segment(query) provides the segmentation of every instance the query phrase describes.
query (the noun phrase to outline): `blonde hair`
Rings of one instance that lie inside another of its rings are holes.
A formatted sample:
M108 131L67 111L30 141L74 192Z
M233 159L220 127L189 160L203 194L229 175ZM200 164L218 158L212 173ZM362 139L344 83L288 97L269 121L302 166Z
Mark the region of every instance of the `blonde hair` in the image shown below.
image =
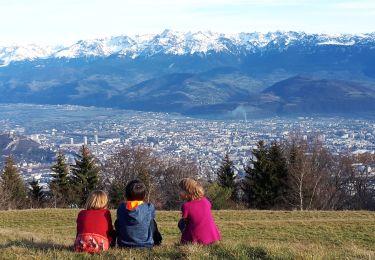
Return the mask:
M185 178L180 181L179 186L186 194L188 200L196 200L202 198L204 195L204 190L202 186L199 182L192 178Z
M108 203L108 198L107 193L101 190L96 190L92 192L91 192L86 202L85 207L87 210L94 209L94 210L99 209L103 209L107 207Z

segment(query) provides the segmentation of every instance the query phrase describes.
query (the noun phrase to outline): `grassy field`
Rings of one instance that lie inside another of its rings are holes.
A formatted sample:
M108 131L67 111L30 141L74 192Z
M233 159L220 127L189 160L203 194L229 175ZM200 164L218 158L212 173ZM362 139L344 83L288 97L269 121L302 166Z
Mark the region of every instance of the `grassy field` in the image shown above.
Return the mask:
M0 211L0 259L137 259L375 259L375 212L293 212L271 211L214 211L215 220L221 230L223 239L220 243L210 246L199 246L195 245L185 246L178 245L179 235L177 224L179 213L174 211L166 211L158 212L157 221L164 238L163 245L151 250L144 250L112 249L100 255L77 254L71 251L71 247L75 234L75 220L79 210L47 209L40 210Z

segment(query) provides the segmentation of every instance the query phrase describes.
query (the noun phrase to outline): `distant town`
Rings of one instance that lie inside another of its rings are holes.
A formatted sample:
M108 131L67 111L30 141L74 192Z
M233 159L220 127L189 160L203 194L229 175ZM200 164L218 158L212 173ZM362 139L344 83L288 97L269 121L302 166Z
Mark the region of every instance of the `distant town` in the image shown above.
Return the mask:
M55 152L61 149L66 153L69 164L74 163L74 158L82 145L87 145L98 160L103 163L113 154L119 151L122 147L138 145L151 148L157 155L175 158L183 158L196 162L201 172L207 171L214 172L227 152L233 161L236 173L242 174L253 149L259 140L272 141L282 141L294 133L299 134L303 139L316 138L334 153L375 153L375 120L369 119L352 119L337 117L328 118L312 117L252 119L247 119L245 115L241 118L230 120L201 119L186 117L175 114L148 112L141 112L71 106L9 105L1 105L0 120L2 127L2 133L25 136L39 144L41 148ZM51 177L51 163L23 160L18 163L26 180L38 179L41 184L46 186Z

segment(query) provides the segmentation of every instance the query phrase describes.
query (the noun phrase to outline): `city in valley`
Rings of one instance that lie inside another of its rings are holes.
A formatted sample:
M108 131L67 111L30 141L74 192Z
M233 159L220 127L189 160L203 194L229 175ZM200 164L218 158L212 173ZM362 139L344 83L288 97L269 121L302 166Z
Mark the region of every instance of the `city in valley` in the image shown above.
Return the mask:
M173 158L184 158L197 164L201 173L215 171L227 152L233 161L236 173L242 174L254 148L259 140L263 140L267 142L284 140L294 134L299 134L301 138L308 139L316 138L327 148L335 153L375 153L375 119L369 118L319 117L307 117L285 118L277 117L261 119L246 118L246 113L230 120L202 119L167 113L145 112L65 105L52 106L48 105L0 104L0 122L2 126L0 137L12 138L13 144L5 145L17 147L15 143L21 137L30 141L49 153L54 155L57 151L62 149L65 153L70 164L74 163L74 159L82 145L87 145L98 160L103 163L113 154L121 148L129 146L133 147L140 146L148 147L157 155ZM38 179L42 185L46 186L51 177L50 167L54 163L53 159L41 161L24 158L17 162L26 180ZM27 145L21 149L28 149Z

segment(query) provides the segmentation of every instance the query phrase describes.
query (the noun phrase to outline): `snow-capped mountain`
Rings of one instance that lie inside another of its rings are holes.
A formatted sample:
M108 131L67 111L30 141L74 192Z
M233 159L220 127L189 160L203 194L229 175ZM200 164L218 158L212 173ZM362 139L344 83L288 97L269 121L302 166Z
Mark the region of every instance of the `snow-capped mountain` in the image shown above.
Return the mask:
M70 46L46 47L34 45L5 47L0 47L0 103L67 104L91 106L113 107L138 110L176 112L195 115L208 114L222 115L230 113L238 106L246 106L258 116L263 113L292 113L296 114L333 113L368 113L373 115L375 108L375 34L347 35L308 34L303 32L284 32L227 34L210 32L179 32L166 30L159 34L108 37L102 39L82 40ZM282 94L277 88L286 89Z
M21 46L12 46L0 47L0 65L7 65L12 62L17 61L31 60L52 57L60 47L44 47L33 44Z
M19 61L54 58L67 58L69 59L87 57L107 57L113 55L123 56L132 58L153 56L158 54L179 55L184 55L218 53L222 52L236 55L250 53L261 52L271 48L282 52L291 46L296 45L304 46L308 47L322 45L341 45L346 46L360 44L375 44L375 33L370 34L352 35L348 34L338 35L314 34L307 34L303 32L280 32L260 33L256 32L250 33L226 34L207 31L205 32L182 32L166 30L159 34L137 35L132 37L128 36L118 36L100 39L86 40L81 40L70 46L59 46L45 47L36 45L16 46L10 46L0 47L0 66L7 66L12 62Z

